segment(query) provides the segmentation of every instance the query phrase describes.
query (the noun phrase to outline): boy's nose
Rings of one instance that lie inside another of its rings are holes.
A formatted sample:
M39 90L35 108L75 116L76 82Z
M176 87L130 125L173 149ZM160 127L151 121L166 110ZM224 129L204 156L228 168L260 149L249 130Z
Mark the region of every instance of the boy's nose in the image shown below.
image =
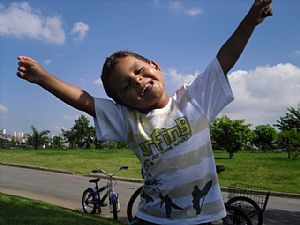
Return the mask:
M140 85L142 82L143 78L144 77L140 75L136 75L135 78L135 83L136 85Z

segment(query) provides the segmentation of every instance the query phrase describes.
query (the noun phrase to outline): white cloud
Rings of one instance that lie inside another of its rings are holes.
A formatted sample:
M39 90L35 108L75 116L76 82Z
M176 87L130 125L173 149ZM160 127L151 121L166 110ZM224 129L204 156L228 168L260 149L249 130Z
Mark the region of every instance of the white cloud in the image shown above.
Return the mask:
M153 0L154 6L156 8L160 8L161 6L160 0Z
M65 34L62 28L62 22L60 16L54 16L52 17L48 16L44 16L40 10L31 8L30 4L26 2L12 2L8 8L6 8L2 5L0 8L0 36L8 36L20 38L26 37L29 38L45 41L52 44L63 44L65 41Z
M8 108L0 104L0 114L2 114L3 112L3 114L8 112Z
M93 81L93 85L94 84L98 86L102 86L103 84L101 78L98 79Z
M63 119L69 121L73 121L77 120L80 116L81 115L68 115L64 114L63 117Z
M300 56L300 50L296 50L295 52L294 50L294 54Z
M247 123L251 124L255 126L261 124L275 124L279 117L285 115L288 107L296 107L300 102L300 68L290 63L280 64L272 66L261 66L249 71L235 71L228 75L230 83L234 93L235 100L224 109L221 113L221 115L226 114L232 119L245 119ZM179 88L184 83L188 83L194 79L196 75L190 74L179 74L176 69L170 68L164 73L167 87L170 94L173 94L175 90Z
M234 94L235 98L234 102L227 106L223 113L228 115L231 119L246 119L246 122L254 125L270 123L268 124L274 125L279 118L285 114L287 108L292 106L295 107L300 103L300 68L287 62L286 64L278 64L274 66L261 66L251 71L236 71L230 74L229 78Z
M191 16L191 17L196 16L202 14L202 10L198 8L190 8L192 9L187 9L184 11L186 15Z
M167 72L164 72L165 76L166 86L167 86L170 93L171 94L173 94L182 84L191 82L195 77L197 75L193 74L182 74L178 73L176 69L172 68L169 68Z
M171 11L178 12L184 10L184 9L183 5L179 2L178 1L176 2L171 2L169 3L169 7Z
M74 23L73 26L71 33L72 34L75 41L83 41L86 36L87 36L87 32L88 32L90 28L89 28L88 24L86 24L82 22L76 22L78 23Z
M181 13L181 12L188 16L192 17L197 16L201 14L202 14L202 10L198 8L194 7L192 8L188 8L184 6L183 5L183 4L178 1L174 1L169 3L169 9L174 12L177 13Z
M50 59L46 59L45 61L44 59L44 63L47 67L48 66L52 63L52 60Z

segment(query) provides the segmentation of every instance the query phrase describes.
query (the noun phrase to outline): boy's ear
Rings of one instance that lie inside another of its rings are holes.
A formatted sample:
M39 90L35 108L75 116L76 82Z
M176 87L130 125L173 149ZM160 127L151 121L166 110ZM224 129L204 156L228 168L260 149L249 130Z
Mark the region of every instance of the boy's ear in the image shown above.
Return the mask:
M160 67L156 61L152 60L150 60L150 65L155 67L155 70L156 68L159 72L160 71Z

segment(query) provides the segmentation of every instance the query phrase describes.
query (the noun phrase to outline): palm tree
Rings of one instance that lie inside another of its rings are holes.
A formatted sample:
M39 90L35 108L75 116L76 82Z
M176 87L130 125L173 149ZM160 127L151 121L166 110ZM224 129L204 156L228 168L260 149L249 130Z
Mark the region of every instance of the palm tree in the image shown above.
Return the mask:
M33 149L38 149L38 147L44 145L47 141L49 139L48 134L51 132L48 130L44 130L40 132L33 126L31 126L32 132L33 133L29 135L28 140L28 144L32 145L35 148Z

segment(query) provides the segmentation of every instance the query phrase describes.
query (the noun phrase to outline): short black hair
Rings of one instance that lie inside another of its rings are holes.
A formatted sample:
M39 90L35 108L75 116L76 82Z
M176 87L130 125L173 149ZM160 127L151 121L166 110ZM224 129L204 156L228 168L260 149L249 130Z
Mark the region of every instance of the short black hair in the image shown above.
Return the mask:
M131 56L148 63L150 63L150 60L141 55L134 52L128 51L116 51L118 52L114 52L113 54L106 58L102 70L101 78L106 94L110 97L117 103L122 104L121 100L120 99L116 93L110 88L109 79L108 79L111 74L113 73L116 66L119 63L120 59L129 56Z

